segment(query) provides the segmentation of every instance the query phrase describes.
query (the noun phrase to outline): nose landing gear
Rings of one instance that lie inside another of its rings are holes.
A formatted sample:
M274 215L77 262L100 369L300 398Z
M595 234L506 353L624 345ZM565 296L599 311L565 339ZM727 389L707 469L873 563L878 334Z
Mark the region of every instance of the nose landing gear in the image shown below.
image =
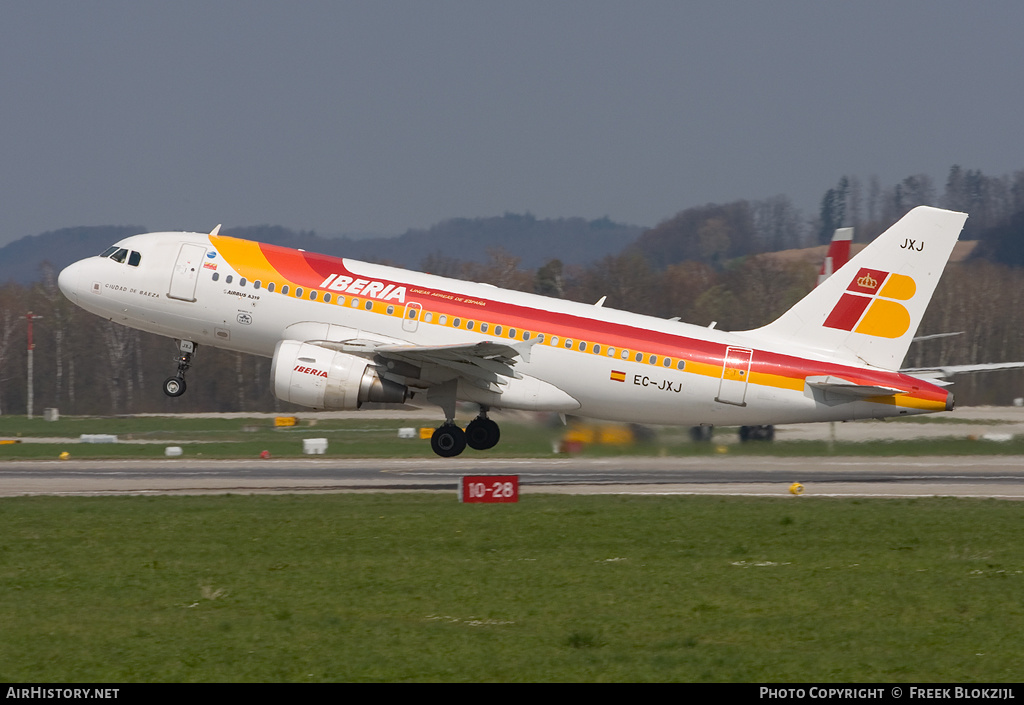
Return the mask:
M163 384L163 390L166 395L170 397L177 397L182 395L186 390L186 385L184 377L184 373L190 368L193 354L196 346L192 341L178 340L179 353L176 357L177 365L177 371L175 375L166 379Z

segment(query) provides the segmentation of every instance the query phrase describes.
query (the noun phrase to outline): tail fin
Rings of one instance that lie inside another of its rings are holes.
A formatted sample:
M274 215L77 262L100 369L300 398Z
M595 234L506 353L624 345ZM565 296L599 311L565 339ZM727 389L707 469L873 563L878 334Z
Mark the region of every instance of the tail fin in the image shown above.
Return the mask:
M892 370L898 369L917 330L926 308L967 218L966 214L922 206L911 211L777 320L748 334L795 344L819 354Z
M849 259L852 240L855 228L838 228L834 233L818 276L817 285L819 285L836 271L840 269Z

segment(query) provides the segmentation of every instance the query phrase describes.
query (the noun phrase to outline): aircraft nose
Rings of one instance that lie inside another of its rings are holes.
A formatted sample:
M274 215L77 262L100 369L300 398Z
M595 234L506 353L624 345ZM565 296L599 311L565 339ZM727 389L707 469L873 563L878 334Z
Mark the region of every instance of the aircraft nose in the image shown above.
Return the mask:
M66 298L77 304L79 295L81 291L81 284L83 280L82 267L82 262L76 262L63 269L58 276L57 282L59 288Z

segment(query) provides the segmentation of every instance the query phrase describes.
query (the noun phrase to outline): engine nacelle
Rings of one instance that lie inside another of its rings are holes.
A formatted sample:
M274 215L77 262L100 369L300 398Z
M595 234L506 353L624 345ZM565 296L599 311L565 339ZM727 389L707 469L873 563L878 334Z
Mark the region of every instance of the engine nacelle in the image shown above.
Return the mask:
M333 410L357 409L363 402L403 403L408 395L408 388L395 382L381 378L373 367L363 358L295 340L282 340L277 344L272 362L271 383L275 396L284 401L318 409Z

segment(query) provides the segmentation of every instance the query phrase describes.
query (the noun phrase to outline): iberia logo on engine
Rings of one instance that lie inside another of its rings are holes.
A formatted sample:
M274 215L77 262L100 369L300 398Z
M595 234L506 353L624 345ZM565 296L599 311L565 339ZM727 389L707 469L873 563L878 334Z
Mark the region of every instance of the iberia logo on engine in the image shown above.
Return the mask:
M293 371L311 375L313 376L326 378L328 376L326 372L318 369L302 366L296 365Z
M911 323L910 314L906 307L897 301L909 301L916 292L916 284L912 277L863 267L855 276L835 307L822 325L832 328L860 333L877 337L898 338L908 331Z

